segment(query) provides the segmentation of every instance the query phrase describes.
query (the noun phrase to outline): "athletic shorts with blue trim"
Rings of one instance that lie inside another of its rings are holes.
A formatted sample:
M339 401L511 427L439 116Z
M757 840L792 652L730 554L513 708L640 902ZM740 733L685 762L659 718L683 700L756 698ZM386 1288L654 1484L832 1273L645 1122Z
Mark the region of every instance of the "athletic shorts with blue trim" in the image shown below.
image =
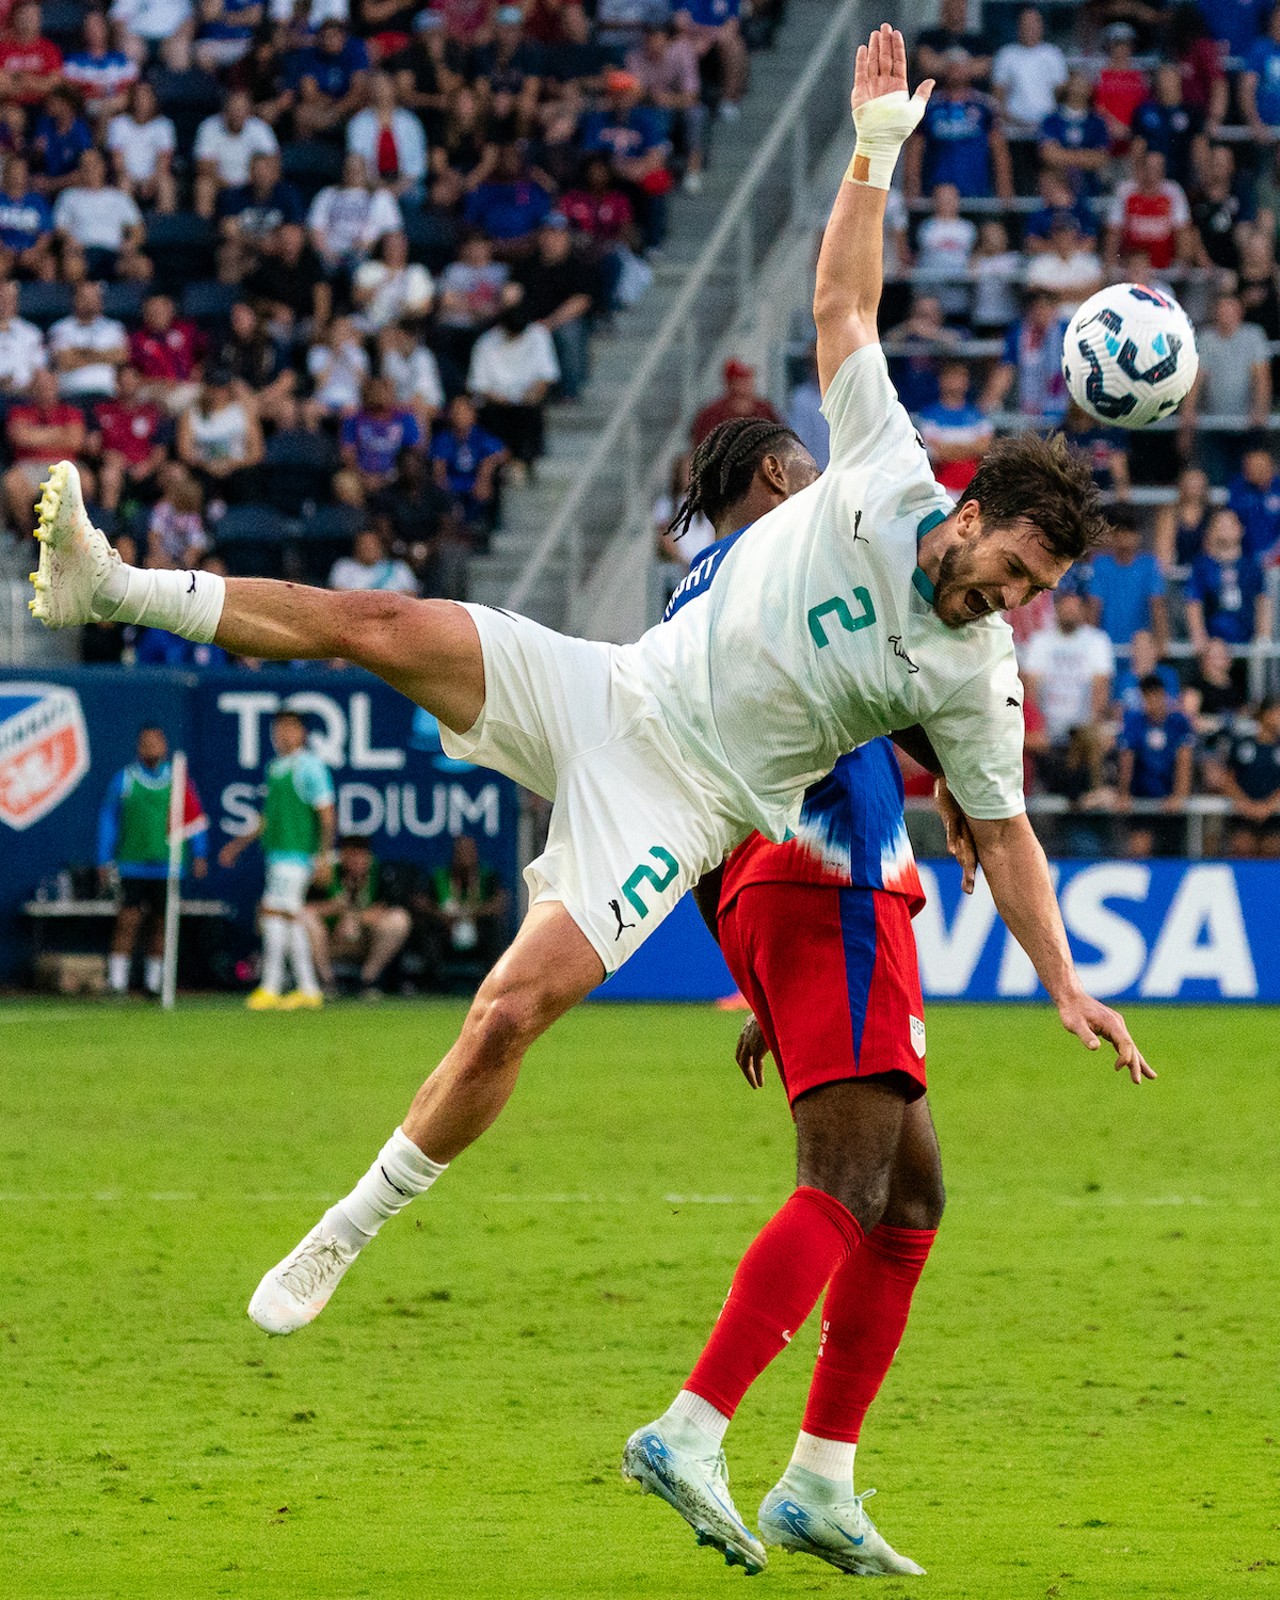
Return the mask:
M721 948L733 977L755 1015L776 1062L791 1106L803 1095L826 1084L888 1073L909 1101L926 1093L925 1024L917 954L907 897L874 889L785 882L747 884L718 915Z

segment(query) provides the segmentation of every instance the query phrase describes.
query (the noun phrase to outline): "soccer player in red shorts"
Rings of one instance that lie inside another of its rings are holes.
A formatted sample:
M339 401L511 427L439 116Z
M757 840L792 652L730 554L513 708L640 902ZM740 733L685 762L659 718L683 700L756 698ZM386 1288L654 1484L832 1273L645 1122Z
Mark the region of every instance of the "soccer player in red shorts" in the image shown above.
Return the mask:
M889 740L878 739L847 755L806 797L800 835L780 846L755 833L731 855L700 900L734 977L754 1012L739 1041L738 1064L757 1088L766 1050L776 1058L797 1128L798 1187L744 1256L710 1341L670 1410L628 1441L623 1471L666 1500L729 1561L758 1572L767 1561L763 1544L743 1523L729 1495L721 1442L746 1389L792 1337L826 1289L821 1348L792 1464L760 1508L763 1541L815 1555L848 1572L918 1574L922 1568L893 1550L874 1528L853 1488L853 1464L861 1423L896 1353L944 1205L940 1155L925 1095L925 1026L912 919L925 902L905 826L901 776ZM723 553L747 529L769 484L770 452L795 447L776 427L743 421L719 428L694 459L685 519L702 510L721 534L673 596L669 613L707 593ZM959 821L952 804L946 812L953 833Z

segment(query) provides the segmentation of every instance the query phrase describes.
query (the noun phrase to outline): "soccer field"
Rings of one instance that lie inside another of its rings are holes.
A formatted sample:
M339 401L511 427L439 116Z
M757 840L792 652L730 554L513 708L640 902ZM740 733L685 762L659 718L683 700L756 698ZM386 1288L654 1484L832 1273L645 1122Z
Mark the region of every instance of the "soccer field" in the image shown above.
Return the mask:
M176 1014L50 1004L0 1008L0 1205L5 1259L0 1318L0 1592L6 1600L343 1599L362 1595L696 1597L736 1592L746 1580L700 1549L672 1512L621 1483L616 1463L628 1432L663 1409L702 1345L743 1246L792 1186L792 1134L779 1084L750 1093L730 1060L739 1019L706 1009L599 1007L571 1015L532 1055L513 1103L492 1133L368 1251L313 1329L269 1342L243 1315L255 1281L365 1167L461 1018L456 1006L389 1006L280 1017L194 1004ZM1150 1008L1131 1017L1161 1079L1139 1091L1069 1043L1047 1010L934 1008L929 1053L951 1203L901 1354L865 1429L857 1477L886 1536L930 1570L929 1578L877 1582L888 1597L1239 1597L1280 1590L1276 1271L1280 1245L1275 1012ZM747 1521L790 1452L815 1347L812 1323L750 1393L727 1439L735 1494ZM809 1595L853 1582L819 1564L776 1552L752 1594Z

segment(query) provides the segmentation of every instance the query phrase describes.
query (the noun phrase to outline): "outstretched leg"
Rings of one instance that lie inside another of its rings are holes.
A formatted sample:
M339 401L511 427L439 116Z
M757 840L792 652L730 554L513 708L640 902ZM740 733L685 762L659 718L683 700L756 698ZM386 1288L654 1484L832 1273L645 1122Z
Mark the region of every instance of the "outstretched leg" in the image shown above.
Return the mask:
M274 580L226 579L213 573L134 568L124 565L85 512L79 475L73 463L61 462L51 469L38 503L36 536L42 545L31 611L50 627L61 628L98 620L159 627L202 643L215 642L234 654L267 659L345 659L368 669L435 715L448 728L461 734L473 725L484 705L484 666L477 629L465 610L452 602L421 600L381 593L338 593Z
M513 944L485 979L470 1008L459 1038L418 1092L402 1126L394 1132L354 1190L328 1210L299 1246L265 1276L250 1302L249 1316L268 1333L290 1333L316 1318L346 1270L384 1222L429 1188L448 1163L493 1124L512 1092L526 1050L542 1033L600 982L604 974L600 958L561 904L545 903L533 907Z

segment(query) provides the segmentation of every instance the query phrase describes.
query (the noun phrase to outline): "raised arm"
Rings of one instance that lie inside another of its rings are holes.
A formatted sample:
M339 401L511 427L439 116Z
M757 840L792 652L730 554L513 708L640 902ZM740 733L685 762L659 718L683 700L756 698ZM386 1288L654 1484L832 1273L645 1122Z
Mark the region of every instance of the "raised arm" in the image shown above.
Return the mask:
M819 382L823 395L845 359L856 350L877 341L877 315L883 283L883 232L886 198L901 147L918 124L933 86L931 79L921 84L914 95L908 95L905 45L901 33L884 23L857 52L852 107L857 136L855 152L840 189L825 231L818 262L814 304Z
M1099 1038L1105 1038L1117 1049L1116 1070L1127 1070L1134 1084L1155 1076L1137 1048L1120 1014L1085 994L1073 962L1044 853L1025 813L1000 821L970 819L979 857L996 905L1006 925L1031 960L1066 1029L1076 1035L1091 1051L1099 1048Z

